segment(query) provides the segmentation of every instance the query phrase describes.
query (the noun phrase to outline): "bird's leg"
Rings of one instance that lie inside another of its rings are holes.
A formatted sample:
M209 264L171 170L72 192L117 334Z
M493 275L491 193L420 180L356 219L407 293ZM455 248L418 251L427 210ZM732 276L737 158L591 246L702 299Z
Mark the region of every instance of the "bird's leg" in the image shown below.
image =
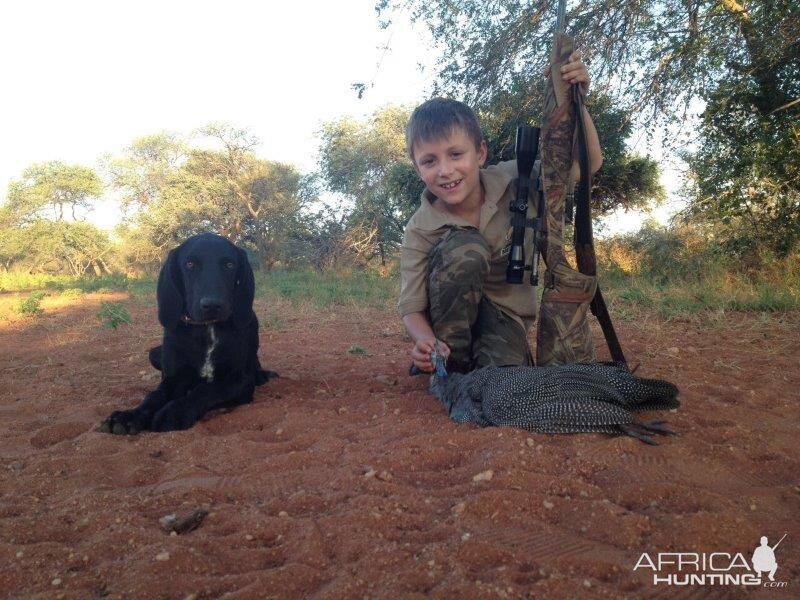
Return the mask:
M665 435L677 435L677 433L666 426L664 421L650 421L646 422L639 423L640 425L649 431L660 434Z

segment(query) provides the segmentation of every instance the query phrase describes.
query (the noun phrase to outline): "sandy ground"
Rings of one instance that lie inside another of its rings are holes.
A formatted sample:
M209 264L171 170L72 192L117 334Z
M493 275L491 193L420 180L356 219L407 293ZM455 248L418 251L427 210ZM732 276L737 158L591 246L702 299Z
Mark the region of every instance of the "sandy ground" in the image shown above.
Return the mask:
M160 337L152 302L128 303L135 324L113 331L101 329L95 316L102 295L88 295L34 319L0 322L0 596L16 598L396 598L428 595L445 598L584 597L784 597L800 595L800 474L798 404L800 400L800 315L716 314L681 322L665 322L651 315L617 323L631 362L642 362L639 374L669 379L680 386L683 407L665 417L681 435L652 448L635 440L598 435L546 436L518 430L455 425L427 392L425 377L407 377L406 338L392 310L340 308L317 312L280 303L256 303L262 322L262 363L282 376L257 390L253 404L225 413L215 413L187 432L117 437L97 432L99 421L116 409L135 406L158 381L145 353ZM691 552L742 553L748 561L763 534L773 542L788 534L776 552L783 590L729 586L654 587L652 569L632 570L642 553ZM168 536L159 525L159 518L202 508L210 512L197 530ZM366 356L347 352L353 345L366 349Z

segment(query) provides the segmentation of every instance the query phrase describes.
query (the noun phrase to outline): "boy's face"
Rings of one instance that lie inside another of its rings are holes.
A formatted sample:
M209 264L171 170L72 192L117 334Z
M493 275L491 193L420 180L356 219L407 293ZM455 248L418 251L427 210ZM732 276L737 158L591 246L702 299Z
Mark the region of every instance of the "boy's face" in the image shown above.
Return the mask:
M456 127L447 137L436 140L416 142L413 147L414 163L416 170L429 191L443 202L448 209L473 208L480 205L481 189L479 170L486 160L487 154L486 143L482 141L477 149L475 143L463 129Z

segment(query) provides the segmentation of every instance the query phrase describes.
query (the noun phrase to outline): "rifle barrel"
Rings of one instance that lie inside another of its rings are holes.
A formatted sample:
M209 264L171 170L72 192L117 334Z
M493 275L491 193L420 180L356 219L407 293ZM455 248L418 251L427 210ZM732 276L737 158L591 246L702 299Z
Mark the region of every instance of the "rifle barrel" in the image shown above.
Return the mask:
M556 25L555 29L556 33L563 33L564 29L565 16L566 6L566 0L559 0L557 18Z
M784 534L784 535L772 548L773 552L788 534Z

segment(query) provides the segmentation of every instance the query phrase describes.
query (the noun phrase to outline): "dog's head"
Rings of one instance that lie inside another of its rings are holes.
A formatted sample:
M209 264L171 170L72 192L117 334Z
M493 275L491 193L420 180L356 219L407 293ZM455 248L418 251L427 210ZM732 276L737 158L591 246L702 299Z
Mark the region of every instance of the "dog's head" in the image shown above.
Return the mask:
M190 237L178 247L171 250L160 272L157 288L159 322L167 329L175 329L180 322L200 324L232 320L236 328L243 329L251 320L255 286L253 273L245 251L237 247L225 238L216 234L204 233Z

